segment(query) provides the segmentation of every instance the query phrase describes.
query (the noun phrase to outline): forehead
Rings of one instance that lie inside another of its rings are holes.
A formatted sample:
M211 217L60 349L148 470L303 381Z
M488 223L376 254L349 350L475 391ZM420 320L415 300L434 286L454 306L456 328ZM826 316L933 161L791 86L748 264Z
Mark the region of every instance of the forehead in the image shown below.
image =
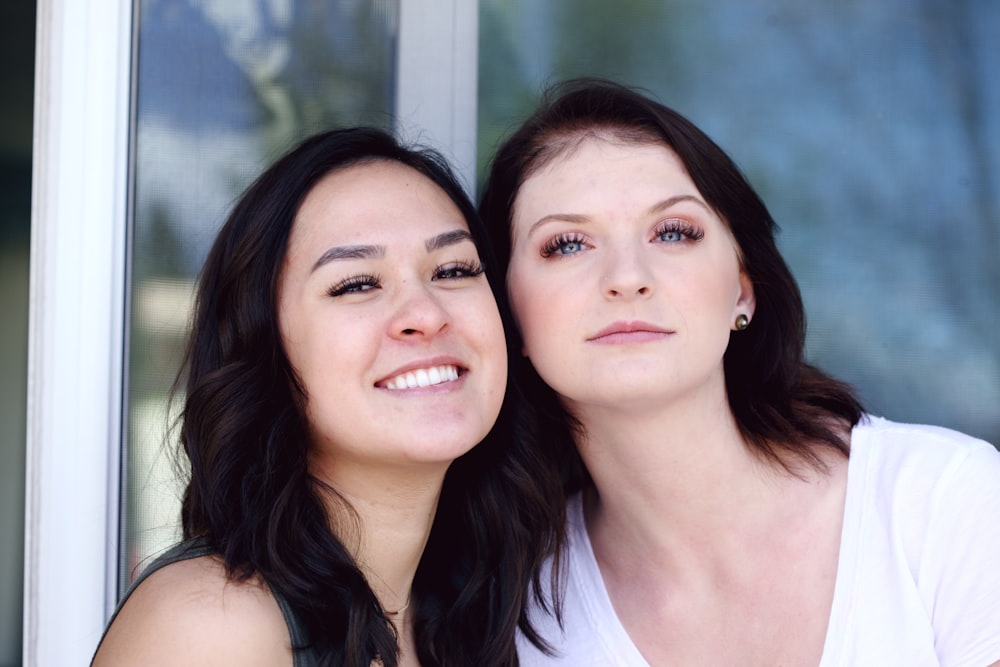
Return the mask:
M432 205L441 206L446 202L454 206L445 192L428 177L411 167L397 162L384 159L376 159L333 170L319 179L305 197L296 215L296 219L306 217L332 209L340 211L356 210L369 212L394 209L398 201L422 200Z
M549 144L549 150L541 152L541 159L536 161L531 173L536 173L555 163L570 160L581 151L603 149L625 155L641 153L653 153L669 155L683 168L683 164L672 147L664 140L647 132L634 131L612 128L595 128L569 135Z
M525 208L535 203L556 203L571 195L577 203L582 200L602 199L619 194L632 194L640 190L686 190L690 195L698 192L683 163L674 151L664 143L627 141L611 135L588 135L570 144L566 144L523 180L514 202L514 218Z
M638 127L596 125L562 131L555 131L547 135L543 134L533 157L527 164L521 178L522 182L542 169L556 159L572 153L581 146L590 141L602 141L614 144L639 146L648 145L657 145L670 148L663 138L651 130Z
M395 231L400 233L407 229L442 226L468 228L464 217L447 193L429 178L411 167L390 160L378 160L354 165L328 173L315 184L301 204L293 222L289 244L293 245L303 237L315 235L357 237Z

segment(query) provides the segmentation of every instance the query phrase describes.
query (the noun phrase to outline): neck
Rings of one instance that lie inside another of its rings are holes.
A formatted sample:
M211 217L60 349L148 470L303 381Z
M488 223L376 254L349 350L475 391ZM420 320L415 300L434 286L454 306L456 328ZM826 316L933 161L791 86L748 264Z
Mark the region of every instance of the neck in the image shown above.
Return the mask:
M685 397L644 410L627 410L624 406L598 407L572 406L572 411L580 421L585 435L578 440L578 448L596 486L596 499L589 505L588 519L633 532L632 538L651 548L670 533L682 538L685 534L702 538L711 532L727 533L735 522L744 526L766 515L766 508L785 473L752 452L744 442L723 390L709 395Z
M586 496L585 517L593 549L606 576L640 569L687 576L692 572L740 567L748 553L787 531L793 531L812 515L812 508L831 502L842 507L842 492L835 478L804 468L802 479L789 474L781 467L763 459L746 446L724 395L714 401L682 398L646 412L604 409L583 409L572 406L584 432L577 445L594 482L595 493Z
M406 625L413 579L429 536L447 466L418 466L403 468L374 468L368 465L362 469L339 460L334 466L313 465L314 474L335 489L338 497L331 497L326 506L332 519L334 532L350 551L389 618L402 630Z

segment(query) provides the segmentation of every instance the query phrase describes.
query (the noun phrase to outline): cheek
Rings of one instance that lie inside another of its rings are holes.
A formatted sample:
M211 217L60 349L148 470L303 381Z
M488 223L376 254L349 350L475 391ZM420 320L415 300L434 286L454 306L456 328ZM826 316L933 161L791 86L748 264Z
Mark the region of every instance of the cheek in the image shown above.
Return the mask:
M485 287L481 290L456 294L447 307L454 326L476 346L480 354L491 362L506 364L506 342L502 320L490 287Z
M554 342L562 338L558 333L563 326L580 317L568 287L562 287L551 280L534 279L523 272L511 275L508 286L512 309L524 346L520 352L530 358L543 353L545 349Z
M506 373L506 340L499 310L491 299L488 306L482 307L472 313L480 329L479 337L482 341L485 353L492 362L502 367Z
M536 323L534 308L537 301L537 292L528 289L528 282L521 271L516 271L513 264L506 285L512 313L518 330L526 348L531 337Z
M705 313L728 317L738 303L741 293L740 270L735 256L725 251L717 251L705 260L686 266L682 273L675 273L662 280L663 288L670 292L672 300L684 304L687 309Z
M465 303L459 311L454 311L453 320L459 327L466 342L475 353L478 360L477 367L483 372L478 375L477 390L481 392L480 400L476 401L475 409L483 420L484 432L476 438L481 439L493 424L498 416L506 390L508 373L506 340L502 321L491 291L487 288L486 295Z
M373 327L362 319L348 322L331 314L324 317L301 318L296 322L295 335L285 336L285 350L292 367L303 384L308 396L322 397L339 396L353 389L358 379L364 379L378 348L379 339L373 332Z

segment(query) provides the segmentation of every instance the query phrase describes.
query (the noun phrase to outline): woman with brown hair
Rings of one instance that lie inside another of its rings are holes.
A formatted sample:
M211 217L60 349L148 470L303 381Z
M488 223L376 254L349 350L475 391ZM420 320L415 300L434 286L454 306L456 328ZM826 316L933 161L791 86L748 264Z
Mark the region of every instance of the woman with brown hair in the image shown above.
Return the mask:
M515 376L529 388L521 432L535 432L538 446L568 470L565 530L546 571L554 585L552 595L538 603L531 616L550 651L522 643L521 665L938 665L983 667L1000 664L1000 454L989 444L946 429L896 423L868 415L848 387L804 361L805 319L799 289L774 243L775 223L757 195L727 155L687 119L637 91L605 81L580 81L558 86L498 150L479 207L503 264L524 358L515 364Z

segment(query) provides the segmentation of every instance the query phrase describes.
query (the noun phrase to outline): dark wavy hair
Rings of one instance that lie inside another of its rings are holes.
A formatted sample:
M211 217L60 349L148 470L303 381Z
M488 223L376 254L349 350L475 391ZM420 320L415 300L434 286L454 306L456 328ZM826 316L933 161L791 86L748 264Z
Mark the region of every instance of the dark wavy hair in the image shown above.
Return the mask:
M449 196L463 214L486 268L509 337L513 330L498 268L485 243L486 233L471 202L445 162L433 151L406 148L380 129L356 128L331 131L308 138L270 167L245 191L219 233L202 270L190 343L178 385L186 389L179 425L182 451L190 461L190 479L182 502L183 537L205 539L223 559L230 576L239 581L257 575L285 600L307 630L309 650L323 656L320 664L368 667L376 660L387 667L398 664L397 634L351 555L331 529L324 499L345 503L333 490L311 475L307 465L309 430L303 408L303 390L289 363L279 331L275 294L288 239L299 205L320 179L332 171L381 159L401 163L428 177ZM538 586L537 569L546 545L535 543L556 520L551 513L559 494L558 481L547 476L540 456L513 435L509 404L518 389L508 380L508 394L496 426L480 444L454 462L447 473L431 533L415 577L411 598L418 657L423 665L516 665L514 637L518 625L530 637L537 638L524 613L524 599Z
M494 156L479 208L498 256L505 267L509 264L512 213L520 186L533 174L592 135L610 136L625 142L666 145L678 156L698 190L734 234L742 267L752 281L757 304L750 328L733 333L723 361L729 403L746 444L763 457L796 475L801 464L825 470L818 448L831 448L848 456L850 443L844 438L844 424L856 425L864 410L851 389L804 361L806 322L799 287L775 245L776 224L759 196L729 156L690 121L645 93L607 80L578 79L557 84L545 93L538 109L504 142ZM537 420L541 443L552 443L562 460L570 462L569 487L587 483L586 475L572 447L572 434L579 426L561 406L553 391L545 386L529 363L525 360L514 367L531 395L528 408L539 406L534 415L526 411L523 418Z

